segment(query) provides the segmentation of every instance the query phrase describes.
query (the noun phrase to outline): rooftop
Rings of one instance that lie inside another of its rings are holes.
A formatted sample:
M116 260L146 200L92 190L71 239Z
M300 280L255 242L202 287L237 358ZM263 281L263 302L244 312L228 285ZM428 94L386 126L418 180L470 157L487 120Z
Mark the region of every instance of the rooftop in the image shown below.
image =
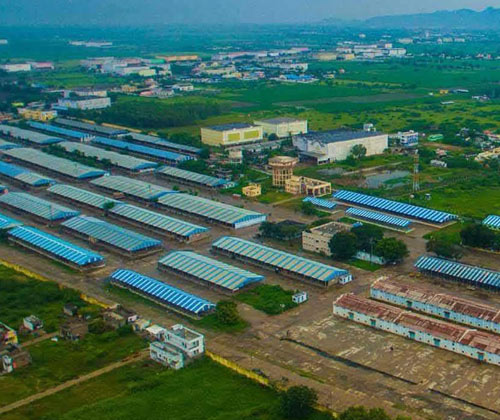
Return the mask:
M256 121L257 124L257 122L261 122L271 124L278 124L289 123L305 121L306 120L296 118L284 117L276 117L278 118L265 119Z
M300 137L310 141L318 141L322 143L331 143L340 142L359 139L378 136L383 135L383 133L378 132L356 131L340 129L326 131L310 132L306 134L301 134Z
M216 125L208 127L206 127L212 130L219 131L226 131L244 129L248 128L255 127L255 125L247 123L230 123L226 124Z

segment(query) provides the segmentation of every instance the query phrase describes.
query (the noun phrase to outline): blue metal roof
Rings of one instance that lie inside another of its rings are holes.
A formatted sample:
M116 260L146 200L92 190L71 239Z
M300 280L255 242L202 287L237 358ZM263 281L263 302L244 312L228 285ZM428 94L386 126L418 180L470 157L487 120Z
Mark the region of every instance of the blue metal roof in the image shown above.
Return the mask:
M19 139L40 145L45 145L57 143L62 141L62 139L55 137L32 131L19 128L20 127L8 126L0 123L0 133L9 136L13 138Z
M73 138L78 140L82 140L87 138L91 136L90 134L64 128L47 124L42 123L33 121L29 121L28 124L32 128L61 135L67 137Z
M191 156L185 155L169 151L156 149L154 148L112 139L101 137L95 137L91 142L95 144L106 146L147 156L171 163L177 164L181 162L195 159Z
M131 270L119 269L111 274L110 278L114 281L143 295L170 306L177 307L183 310L196 315L202 314L215 308L215 304L198 296L188 293L182 290L155 279L143 275Z
M369 210L354 208L350 208L346 210L346 215L351 216L358 217L369 221L378 222L389 225L394 226L398 228L407 228L411 225L411 221L407 219L397 217L388 215L381 213Z
M57 196L76 202L76 203L85 205L99 209L103 209L110 203L118 204L119 201L110 198L87 190L64 184L57 184L48 188L47 191Z
M190 251L172 251L159 260L159 265L196 278L233 292L238 290L249 284L263 280L263 276L239 268Z
M39 174L28 170L19 166L0 161L0 175L2 175L19 181L32 186L37 186L50 185L55 183L56 181L52 179Z
M93 240L97 240L128 252L133 252L161 246L162 242L158 240L140 234L134 231L126 229L90 216L78 216L70 219L62 223L62 226L70 230L86 236Z
M119 192L132 197L144 200L153 201L165 195L172 194L177 194L177 192L154 184L122 176L105 176L92 181L91 183L99 187L109 190Z
M201 186L208 187L221 187L227 184L229 182L227 180L194 172L181 169L174 167L169 166L165 166L157 170L157 173L177 180L190 182Z
M7 216L0 213L0 230L10 229L11 228L22 225L23 223L17 220Z
M436 223L442 223L457 219L456 215L440 211L399 202L345 190L340 190L333 194L333 197L338 200L386 211L415 218L425 221Z
M0 150L8 150L14 148L22 147L22 146L15 143L10 142L2 139L0 139Z
M217 250L225 251L254 261L254 262L268 265L291 272L309 279L326 283L334 280L341 276L345 276L350 275L348 271L294 255L289 253L236 237L224 236L213 242L212 247Z
M500 272L482 268L440 258L427 256L422 256L415 262L415 267L420 270L428 272L433 274L451 277L461 281L470 282L480 287L485 287L500 288Z
M49 253L59 258L80 266L84 266L89 264L93 264L105 260L102 256L96 253L63 240L55 236L51 235L33 227L25 226L12 228L7 234L12 237L27 243L39 249Z
M482 224L490 228L496 229L500 229L500 216L496 215L489 215L483 220Z
M303 199L303 202L311 202L313 205L331 210L332 209L336 207L336 203L333 202L329 200L313 197L307 197Z
M80 212L58 204L40 198L26 193L16 192L10 192L1 196L0 197L0 204L32 215L49 221L53 221L65 219L79 215Z
M172 142L160 137L138 133L131 132L126 134L137 142L149 144L154 146L168 150L173 150L182 153L200 154L202 149L195 147Z
M118 128L103 126L96 124L91 124L76 120L61 118L57 118L53 121L57 124L78 129L80 130L89 131L93 133L97 133L102 135L106 135L113 136L127 133L127 130ZM66 107L62 107L66 109Z

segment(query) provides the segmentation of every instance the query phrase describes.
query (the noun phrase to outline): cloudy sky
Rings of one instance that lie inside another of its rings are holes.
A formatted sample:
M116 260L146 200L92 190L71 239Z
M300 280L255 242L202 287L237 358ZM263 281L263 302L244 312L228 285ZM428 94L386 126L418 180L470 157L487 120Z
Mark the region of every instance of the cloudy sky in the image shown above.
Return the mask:
M381 15L429 12L437 10L467 8L481 10L489 6L498 5L498 0L360 0L353 1L341 0L0 0L0 24L107 24L127 24L190 23L278 23L311 22L329 18L360 19Z

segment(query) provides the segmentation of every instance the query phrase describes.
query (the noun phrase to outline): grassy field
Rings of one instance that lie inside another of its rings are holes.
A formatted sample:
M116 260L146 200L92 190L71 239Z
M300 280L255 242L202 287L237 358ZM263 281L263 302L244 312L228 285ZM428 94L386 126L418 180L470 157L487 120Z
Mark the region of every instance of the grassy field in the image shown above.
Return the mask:
M274 315L282 313L298 305L292 301L292 297L295 291L285 290L280 285L273 285L261 284L247 291L239 293L236 297L236 299L270 315Z

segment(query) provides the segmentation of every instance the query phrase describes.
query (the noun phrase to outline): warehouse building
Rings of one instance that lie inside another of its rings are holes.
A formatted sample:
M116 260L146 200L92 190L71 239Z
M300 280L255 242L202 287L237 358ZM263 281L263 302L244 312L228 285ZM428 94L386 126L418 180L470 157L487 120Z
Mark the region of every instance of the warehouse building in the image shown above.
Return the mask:
M500 333L500 308L467 299L465 299L446 293L439 293L424 287L418 285L406 284L397 279L389 279L382 277L375 281L372 285L370 291L370 296L374 299L382 301L416 311L421 312L437 317L473 327L492 331L496 333Z
M3 231L10 229L14 227L23 225L23 223L17 220L0 213L0 230Z
M63 118L57 118L53 121L58 125L84 131L91 133L95 135L102 135L112 137L123 135L128 133L128 131L124 129L106 126L95 124L87 123L76 120L69 119Z
M171 238L181 242L191 243L208 237L209 228L207 228L193 224L139 207L127 204L118 204L111 208L108 213L109 216L157 234Z
M350 218L355 220L364 221L381 226L385 228L402 231L406 233L412 230L412 223L410 220L370 210L368 210L351 207L346 210L345 214Z
M127 196L139 201L156 202L161 196L172 194L176 194L176 192L157 185L134 179L122 176L105 176L91 181L91 184L102 189L113 193L118 196Z
M0 138L0 151L5 150L10 150L10 149L22 147L21 145L4 140Z
M161 176L173 181L183 184L197 187L201 187L214 189L227 187L230 183L224 179L206 175L173 167L166 166L159 169L156 173Z
M500 216L496 215L488 215L482 222L482 224L485 225L485 226L495 230L500 230Z
M8 238L10 242L40 254L76 269L83 271L95 270L105 265L105 259L100 255L91 251L68 242L33 227L25 226L19 226L8 231Z
M43 151L27 148L18 148L5 151L1 153L16 161L57 174L57 175L75 180L85 180L102 176L109 173L106 171L95 168L42 152Z
M211 312L215 309L215 304L209 301L163 282L150 277L145 276L132 270L120 269L112 273L110 277L111 284L125 288L135 293L167 308L194 317L201 317Z
M106 210L113 206L118 205L119 201L110 198L87 190L64 184L56 184L47 189L48 192L61 200L84 207L95 210Z
M192 216L200 219L212 224L219 224L226 227L237 229L243 228L259 224L266 220L266 215L249 210L236 207L201 197L180 193L176 194L169 194L161 196L156 203L172 212L179 214Z
M212 243L212 251L233 258L272 270L276 272L296 279L325 287L335 283L344 284L352 280L352 276L347 270L341 269L312 260L304 258L279 250L274 249L260 244L235 237L224 236Z
M190 251L172 251L158 261L158 267L160 270L175 274L181 277L215 289L230 293L238 291L247 286L262 281L264 277L251 272Z
M427 274L441 277L446 279L469 284L476 287L498 290L500 289L500 272L461 263L436 257L426 256L425 255L418 258L414 266L420 271Z
M55 184L56 181L52 179L34 172L28 170L19 166L0 161L0 177L6 179L14 184L16 183L23 187L27 189L33 188L36 189L46 187L50 185Z
M324 164L344 160L351 155L354 146L361 145L366 148L366 156L382 154L388 147L388 135L378 132L339 130L330 130L332 131L312 132L298 135L293 137L293 145L298 149L300 158L304 160L311 160L318 164Z
M93 246L102 246L130 258L141 258L159 252L162 248L162 242L158 240L145 236L133 231L120 227L90 216L78 216L61 223L62 229L89 242Z
M320 198L312 197L307 197L302 200L304 202L309 202L313 204L315 206L328 210L333 210L337 205L333 202L329 200Z
M423 207L408 204L360 193L344 190L339 190L333 194L333 198L339 201L383 211L409 217L431 223L440 224L456 220L458 216L448 213Z
M84 110L88 110L103 109L111 106L111 100L109 97L89 96L86 97L78 96L77 97L65 98L59 98L56 106L66 109Z
M175 143L159 137L140 133L128 132L123 138L129 141L164 150L170 151L188 155L196 157L201 153L202 149L192 146Z
M263 140L263 131L262 127L246 123L232 123L228 124L218 125L209 127L201 128L201 137L202 143L212 146L216 146L225 147L260 142Z
M101 163L108 163L120 169L133 173L139 173L152 172L158 165L157 163L111 151L103 150L103 149L85 144L67 141L58 144L69 153L79 152L85 156L94 158Z
M254 121L255 125L262 127L263 131L263 134L267 137L274 135L279 138L285 138L294 135L307 134L308 130L308 124L307 120L299 119L295 118L281 117L279 118L275 118L263 120Z
M63 137L73 139L82 142L86 142L90 140L93 136L91 134L53 125L47 124L31 121L29 121L28 124L32 128L46 132L52 133L58 135L59 137Z
M463 355L473 359L493 364L500 365L500 337L490 333L467 328L450 323L425 317L421 315L405 311L399 308L381 303L351 294L343 294L333 303L333 313L338 316L365 325L401 336L436 347Z
M0 134L6 136L15 140L20 140L28 143L35 144L41 146L53 144L63 141L61 138L55 137L29 130L22 129L17 127L0 124Z
M10 210L14 213L28 216L35 220L50 224L59 222L76 216L80 214L80 212L40 198L26 193L18 192L10 192L0 196L0 206L1 206Z

